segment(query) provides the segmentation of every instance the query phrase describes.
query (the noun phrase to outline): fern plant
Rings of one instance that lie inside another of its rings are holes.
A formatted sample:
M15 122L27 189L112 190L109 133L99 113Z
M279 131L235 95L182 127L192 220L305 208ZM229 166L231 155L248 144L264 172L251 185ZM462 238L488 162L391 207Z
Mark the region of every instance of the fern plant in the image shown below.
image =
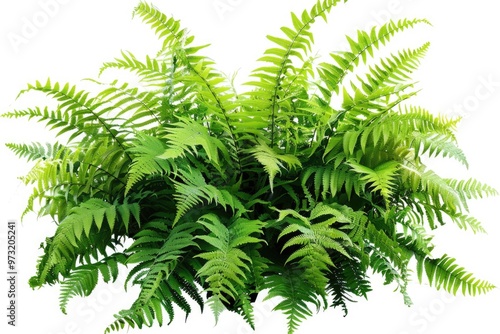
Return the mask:
M195 303L203 310L208 305L217 318L225 309L237 313L254 329L253 303L260 292L280 300L275 309L283 311L288 321L288 333L293 333L314 308L340 307L347 314L348 303L371 292L370 275L377 273L401 292L405 304L412 304L406 288L414 265L420 282L425 280L437 289L474 295L493 290L493 284L474 277L447 255L434 255L431 231L444 224L455 223L459 228L485 232L479 221L468 214L468 200L497 194L496 190L476 179L460 180L444 178L425 166L429 158L448 157L467 167L467 161L454 135L459 119L436 115L409 102L417 92L411 79L430 43L382 57L382 51L399 33L430 23L424 19L391 21L346 39L350 49L333 52L321 63L311 55L313 40L312 25L345 0L321 0L300 15L291 14L292 26L282 28L281 36L267 36L273 46L265 51L241 94L202 52L206 46L195 45L194 38L175 20L142 1L133 12L155 31L162 45L158 53L140 60L130 51L103 65L93 91L81 90L74 85L50 81L32 83L20 93L42 92L57 102L56 108L36 107L4 113L3 117L36 119L50 127L61 141L53 143L8 144L15 154L35 163L23 182L34 187L25 212L35 211L40 216L51 216L58 229L45 240L35 274L28 283L34 288L59 283L61 287L60 308L64 312L72 296L89 296L99 280L111 282L124 272L126 284L141 287L135 303L118 313L105 332L172 322L175 307L189 315ZM102 80L102 74L111 72L119 78L109 82ZM137 80L127 81L118 73L131 73Z

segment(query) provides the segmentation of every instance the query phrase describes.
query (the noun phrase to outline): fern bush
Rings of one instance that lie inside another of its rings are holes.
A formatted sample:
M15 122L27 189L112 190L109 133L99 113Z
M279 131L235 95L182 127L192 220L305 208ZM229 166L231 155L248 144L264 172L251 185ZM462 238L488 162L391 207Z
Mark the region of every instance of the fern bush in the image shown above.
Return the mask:
M244 87L248 90L239 93L227 78L217 70L213 61L202 54L203 49L179 22L141 1L133 12L151 27L163 45L157 54L140 60L128 51L102 67L101 72L116 74L119 79L109 82L91 80L97 88L94 92L49 80L28 85L21 93L42 92L57 102L57 108L37 107L7 112L3 117L36 119L54 131L60 142L7 145L19 156L35 163L23 180L34 188L25 211L52 217L57 227L54 235L47 238L34 275L28 283L34 288L58 283L61 287L60 306L63 313L72 296L89 296L98 282L114 282L121 271L127 273L125 285L141 287L135 303L118 313L105 332L172 322L177 307L189 315L193 305L209 306L217 318L225 309L239 314L254 328L253 304L258 293L280 300L275 309L286 314L290 334L316 309L341 308L346 314L348 303L371 292L370 275L377 273L401 292L405 304L412 304L406 288L414 267L419 279L447 292L474 295L490 291L495 286L468 273L448 255L434 255L431 231L449 222L475 233L485 231L479 222L468 213L467 200L498 194L493 188L474 179L458 180L441 177L424 165L429 158L448 157L467 167L467 159L457 144L454 132L459 119L436 115L408 101L417 93L411 76L429 47L428 43L387 56L378 55L395 35L430 22L424 19L391 21L347 39L350 49L331 53L325 61L317 63L311 53L313 38L311 27L316 20L325 19L334 6L346 1L322 0L300 15L292 14L290 27L283 27L280 36L267 36L274 45L265 52ZM125 81L120 73L129 73L139 80Z

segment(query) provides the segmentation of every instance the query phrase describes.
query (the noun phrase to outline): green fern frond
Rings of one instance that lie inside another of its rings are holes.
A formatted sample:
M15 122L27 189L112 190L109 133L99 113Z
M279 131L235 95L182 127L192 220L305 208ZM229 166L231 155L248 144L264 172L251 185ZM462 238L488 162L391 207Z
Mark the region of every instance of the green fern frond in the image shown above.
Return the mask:
M64 134L73 132L69 138L72 139L76 137L81 133L93 134L94 130L95 129L85 128L85 124L81 121L81 117L77 115L71 114L60 108L56 108L56 110L51 110L47 107L41 109L40 107L28 108L24 110L18 110L8 113L3 114L2 117L15 118L27 117L29 119L35 118L39 119L39 122L45 122L48 128L52 130L59 129L56 135L58 137Z
M412 50L410 49L401 51L396 55L386 58L380 60L379 64L370 67L366 76L366 79L360 80L361 85L364 91L368 94L386 84L392 85L403 84L410 79L410 74L416 70L419 64L421 58L423 58L429 49L430 43L426 43L419 48Z
M65 218L69 209L79 202L78 197L90 195L99 196L104 196L124 185L120 173L115 171L115 167L119 172L122 165L126 163L126 159L121 148L104 140L99 140L95 144L91 144L86 148L77 148L73 150L63 146L60 150L52 152L52 156L45 159L39 159L30 171L22 179L25 184L33 184L34 188L28 202L25 213L34 210L34 201L38 199L41 206L40 215L48 214L53 217L57 217L61 220Z
M210 308L211 309L215 319L217 325L217 323L221 315L226 309L226 308L223 302L219 296L217 295L213 295L207 300L207 304Z
M366 271L361 262L354 257L350 259L343 257L338 257L334 259L335 267L327 274L328 280L328 293L333 296L331 303L331 307L341 307L345 317L348 313L347 302L354 302L353 295L356 296L367 298L367 294L372 290Z
M475 233L487 233L486 229L482 226L481 222L475 218L464 214L460 214L458 213L450 216L452 219L459 227L460 228L464 230L470 229Z
M368 225L366 233L367 240L377 249L385 256L389 258L391 262L395 264L397 268L401 270L406 267L411 256L411 253L403 247L402 247L394 240L383 231L378 229L372 225Z
M449 185L447 181L431 170L426 170L423 168L415 168L411 166L400 165L402 166L402 172L403 180L409 184L408 188L413 190L415 192L425 192L428 194L427 198L437 207L445 205L447 212L456 212L461 207L462 203L459 193Z
M412 301L408 293L407 288L409 281L409 272L408 265L413 254L411 250L405 247L405 243L401 244L397 242L397 236L391 237L392 231L387 232L378 228L373 224L369 224L366 231L366 242L365 246L369 257L369 265L374 272L382 274L385 280L384 284L389 284L395 281L406 305L411 305ZM384 218L390 220L392 215L389 211L388 216ZM380 224L379 221L374 223Z
M200 205L204 203L209 204L213 202L217 205L221 205L225 210L228 207L235 212L243 213L245 210L240 200L229 191L225 189L219 189L215 186L206 183L206 181L199 169L191 169L189 170L178 170L177 179L172 180L175 189L175 193L173 196L176 201L176 215L174 221L174 225L191 209L198 204Z
M498 191L492 187L477 180L473 178L465 180L447 179L445 180L449 185L451 187L466 198L469 199L477 199L489 196L498 196Z
M295 168L300 168L301 164L300 160L296 157L292 155L288 154L280 154L276 152L273 148L269 146L263 141L259 141L253 148L249 150L249 151L262 166L263 166L269 177L270 190L273 192L274 183L274 179L276 175L282 171L285 167L283 163L286 163L287 167L291 170Z
M409 88L413 87L413 84L407 84L408 85L384 86L367 94L360 89L354 86L354 93L352 94L344 87L342 94L343 99L342 104L342 110L338 116L332 120L331 126L335 126L342 121L347 126L357 126L362 122L370 119L375 116L383 114L415 95L416 92L405 93Z
M112 232L124 234L127 233L131 222L131 216L134 220L134 223L140 226L140 218L139 205L136 203L111 204L97 198L93 198L72 208L67 217L61 221L55 233L51 242L47 247L42 265L38 267L38 272L36 278L38 284L50 283L54 280L57 280L58 274L67 275L67 271L75 261L79 254L87 252L86 248L88 243L96 242L94 238L98 237L100 246L94 244L94 249L104 255L106 255L106 246L112 246L113 241L111 237ZM107 225L103 224L106 219Z
M241 247L250 244L257 244L264 241L251 234L263 234L264 223L257 221L250 222L242 218L236 219L227 228L215 214L206 214L199 219L198 223L202 225L211 232L206 235L200 235L196 237L206 243L214 249L201 253L195 256L206 261L202 268L198 269L198 275L204 278L208 285L207 289L225 303L231 304L237 298L238 294L237 286L243 287L245 280L250 269L251 258L242 251Z
M162 48L165 49L174 45L179 44L189 45L193 38L187 35L186 29L181 29L180 21L168 17L153 6L145 2L141 1L134 11L134 15L140 16L144 22L150 25L163 43Z
M194 224L179 224L169 230L165 221L154 221L149 223L139 232L134 236L135 240L126 252L130 254L127 260L126 264L137 263L135 267L131 270L124 284L133 279L134 284L139 284L141 289L139 295L129 311L134 312L136 318L132 319L139 327L142 322L152 325L152 320L155 316L161 326L160 318L162 314L162 306L170 316L170 322L173 318L172 303L174 303L189 315L191 308L188 302L183 296L183 291L199 303L202 302L198 290L194 284L188 282L193 278L188 276L188 280L184 279L185 272L180 269L183 258L191 248L199 246L193 239L193 233L198 227ZM154 306L161 300L161 306L151 308L150 304ZM153 316L149 316L147 312L151 312Z
M175 80L192 87L196 91L195 95L196 102L205 108L212 119L210 128L211 132L219 136L224 135L230 138L230 143L235 150L239 150L238 143L234 131L234 127L229 114L237 108L236 98L230 85L225 77L213 68L213 61L196 54L199 48L189 48L178 50L176 54L178 61L186 67L187 74L181 76Z
M438 226L438 222L441 226L446 224L445 215L451 215L455 214L455 210L450 210L444 206L440 204L435 204L433 199L431 195L425 192L417 192L411 194L408 198L406 202L415 210L412 215L413 222L424 225L426 223L431 227L429 228L434 229Z
M149 327L153 326L155 319L159 324L163 324L162 306L165 307L164 301L153 297L148 304L141 307L121 311L115 315L116 320L105 329L105 333L109 333L112 331L117 331L123 329L127 325L131 328L135 328L136 326L141 329L145 326Z
M412 141L411 145L414 149L415 155L420 156L425 154L431 157L438 157L436 156L449 157L454 158L468 168L468 163L464 153L461 149L457 147L455 143L448 137L444 135L438 134L432 134L414 133L412 137Z
M397 284L397 288L402 295L404 299L404 303L409 306L412 306L412 301L407 291L407 287L410 280L409 276L409 272L406 267L406 266L400 269L394 266L393 262L385 256L382 252L377 249L372 249L370 255L370 267L373 267L374 272L382 274L385 280L384 284L388 285L394 282ZM371 247L366 247L369 249Z
M208 162L212 163L216 167L220 167L219 151L221 152L223 157L227 159L229 155L224 145L218 138L211 136L207 128L200 124L191 120L185 120L174 124L166 130L168 134L164 137L167 141L168 147L158 158L163 159L174 159L179 157L183 157L187 154L195 155L204 154ZM202 146L203 150L199 150L198 146Z
M251 258L250 269L248 276L250 278L248 281L249 285L254 287L249 290L250 294L257 294L264 289L266 272L269 268L271 262L268 258L261 255L261 248L257 247L247 247L245 250L246 254Z
M90 266L82 266L72 272L71 276L66 279L61 285L60 308L65 315L66 313L66 307L69 300L71 298L78 295L81 296L89 296L96 286L98 282L98 271L96 267Z
M247 294L245 289L241 289L238 295L237 299L234 304L233 311L242 316L248 325L249 324L252 329L255 330L255 318L254 311L251 298Z
M319 64L319 73L327 87L321 91L326 93L328 99L331 95L330 91L339 94L341 85L345 77L357 67L361 58L365 64L369 56L373 56L373 52L390 41L395 34L407 29L411 28L417 24L423 23L430 24L426 19L418 19L410 20L404 19L396 22L391 21L379 27L373 27L370 32L358 31L357 41L347 36L351 51L338 52L329 54L334 59L335 64L325 63Z
M282 30L286 37L281 37L267 36L269 40L276 46L265 51L265 56L259 59L267 65L256 69L252 74L259 82L252 81L246 84L255 86L258 89L249 94L257 101L264 101L266 106L257 108L267 110L270 120L270 147L273 148L276 143L276 128L275 122L279 112L281 100L283 98L281 90L286 91L290 91L290 86L283 88L283 80L286 74L290 69L293 74L299 71L294 70L293 59L303 61L308 52L310 51L313 40L313 35L310 31L311 26L316 19L320 17L326 20L326 14L341 0L326 0L317 2L310 11L304 11L299 19L294 13L292 17L293 28L283 28Z
M402 121L407 122L415 129L422 133L427 133L425 132L442 134L456 142L455 131L461 119L439 114L437 115L419 106L407 105L399 107L396 114Z
M302 187L311 205L313 205L320 197L325 201L330 198L334 198L345 190L346 193L350 199L352 191L359 195L364 184L355 176L353 172L345 162L345 155L338 154L334 162L330 162L324 166L315 166L305 169L300 178ZM314 192L314 199L308 188L313 186Z
M118 276L119 269L117 264L125 264L126 256L120 253L116 253L98 262L80 266L74 269L68 277L61 282L60 307L63 313L66 314L66 308L70 299L76 296L89 296L97 285L99 273L105 283L115 282Z
M353 153L358 141L363 152L367 152L367 149L371 147L381 148L402 147L413 147L413 157L420 152L414 148L421 143L413 138L418 137L422 141L429 141L426 139L437 135L449 148L452 157L456 157L460 161L466 165L467 164L462 152L454 146L456 139L452 131L457 124L458 120L448 118L444 116L437 116L422 108L411 106L406 106L394 109L389 112L372 115L360 131L356 131L357 138L350 138L349 146L349 151Z
M473 296L477 294L482 294L492 290L496 287L488 282L475 278L463 268L457 265L455 259L445 254L440 258L432 259L434 258L416 256L418 262L417 269L417 273L420 281L422 281L424 270L429 283L430 284L438 289L443 289L450 293L456 294L459 289L462 293L464 295L468 294Z
M99 232L105 219L105 217L110 230L114 230L117 213L117 208L111 204L104 201L93 198L72 209L69 215L63 222L72 226L73 226L74 236L78 241L83 237L89 237L91 229L95 226ZM128 226L128 222L126 222L125 226Z
M329 206L320 203L312 210L309 218L303 216L293 210L277 210L280 214L277 221L285 220L289 223L281 232L277 238L278 242L281 238L287 238L283 246L282 251L283 252L291 248L291 253L286 260L285 264L296 261L304 268L304 274L309 281L314 285L319 293L324 290L327 283L324 273L335 264L331 260L330 249L350 258L346 248L352 245L349 236L332 225L346 219L339 211Z
M129 148L129 152L134 156L133 160L129 167L127 185L124 193L128 193L132 188L132 187L146 176L159 175L175 173L177 168L169 160L160 158L167 148L166 144L161 140L154 136L147 135L143 133L138 133L137 136L135 145Z
M53 144L49 143L43 144L40 143L24 144L8 143L5 145L19 157L24 158L28 161L44 160L53 158L57 155L59 151L65 149L65 146L57 142Z
M383 197L387 207L394 192L395 182L398 175L397 173L399 169L399 163L395 161L387 161L372 169L351 160L346 163L357 173L364 175L359 179L369 184L373 191L379 191Z
M169 78L171 69L170 68L168 62L162 62L149 56L146 56L146 60L142 62L137 59L134 54L130 52L122 51L121 54L121 58L115 58L115 61L103 63L99 73L101 75L105 70L114 69L126 70L135 73L145 82L154 87L162 87Z
M310 305L316 306L317 309L321 306L321 302L316 296L314 287L310 286L308 281L303 279L301 271L296 269L277 268L278 274L274 274L267 277L266 281L269 291L264 301L277 297L282 300L272 309L281 311L286 315L288 322L288 334L293 334L298 328L301 322L312 315L312 311L310 309Z
M49 78L44 85L38 81L33 84L29 84L27 89L21 91L21 94L31 91L39 91L56 100L59 104L55 112L49 112L47 108L42 112L39 108L23 113L30 115L35 114L54 128L64 126L59 132L58 136L66 132L71 133L67 141L71 141L79 137L88 137L93 138L99 136L103 136L108 137L116 141L119 145L123 145L123 138L119 136L112 121L106 118L106 115L110 109L106 108L94 97L89 97L90 93L82 90L78 91L76 87L67 83L62 85L58 82L52 84Z
M417 224L410 221L401 224L401 232L397 234L397 242L404 246L406 248L420 254L430 255L434 246L432 243L432 236L428 235L426 230L421 224Z
M128 126L132 125L136 130L163 124L165 116L160 113L162 102L162 95L153 90L141 91L136 87L133 87L128 83L117 84L117 80L104 86L108 87L100 92L97 97L103 104L109 106L105 110L112 112L115 122L120 121L121 128L124 129ZM104 84L97 81L93 81L98 84L103 85Z

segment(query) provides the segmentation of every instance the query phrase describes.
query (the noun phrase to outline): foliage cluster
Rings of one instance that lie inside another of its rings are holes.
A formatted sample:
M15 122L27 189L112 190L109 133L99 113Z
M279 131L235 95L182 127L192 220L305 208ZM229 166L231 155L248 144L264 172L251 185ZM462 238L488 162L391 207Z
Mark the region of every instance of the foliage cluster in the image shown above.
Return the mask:
M76 86L49 81L31 83L22 93L41 91L58 103L56 109L36 107L6 113L3 117L35 119L49 126L64 143L8 144L17 155L35 163L23 180L34 188L26 210L52 217L57 226L55 234L45 240L36 273L29 282L32 287L59 283L61 287L60 306L64 313L70 297L90 295L98 282L114 282L127 265L126 284L141 287L135 303L118 313L106 331L171 322L177 307L189 315L193 304L210 307L217 318L224 309L238 313L254 328L253 301L264 290L267 298L280 298L276 308L287 316L289 334L293 332L314 309L340 307L347 314L347 303L370 292L370 274L377 273L400 291L406 304L412 304L406 288L414 265L419 279L450 292L475 295L494 289L492 284L472 277L448 255L434 256L431 230L450 222L475 232L485 232L480 223L468 213L467 200L496 194L496 190L474 179L458 180L441 177L424 164L427 158L448 157L467 167L467 160L454 135L459 120L436 115L407 101L418 92L411 78L429 47L429 43L385 56L378 56L395 36L416 26L430 24L424 19L391 21L347 39L350 49L331 53L326 61L317 63L311 54L313 42L312 24L319 19L325 19L333 7L345 1L322 0L300 15L291 14L292 26L283 28L280 36L267 36L274 45L265 51L241 94L217 68L212 60L202 55L202 49L179 23L143 1L135 9L135 15L151 26L163 45L158 53L140 60L130 51L103 65L101 72L133 73L139 83L120 79L110 82L91 80L99 89L97 93L79 90Z

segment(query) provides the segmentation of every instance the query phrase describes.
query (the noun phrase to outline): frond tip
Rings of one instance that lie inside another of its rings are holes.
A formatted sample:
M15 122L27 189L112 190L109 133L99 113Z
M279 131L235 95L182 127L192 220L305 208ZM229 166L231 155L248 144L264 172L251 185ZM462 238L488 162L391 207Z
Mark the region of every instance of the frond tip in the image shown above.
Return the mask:
M40 144L42 143L22 144L8 143L5 145L19 157L24 158L28 161L44 160L52 158L56 156L59 151L65 148L62 144L57 143L51 144L52 143Z
M443 289L450 293L456 294L459 289L463 295L470 294L468 295L474 296L477 294L483 294L495 289L494 285L486 281L475 278L463 268L456 264L456 260L445 254L440 258L434 259L426 257L417 257L418 262L417 273L421 282L424 271L430 284L434 286L438 289Z
M274 149L270 147L263 141L259 141L259 143L253 147L250 151L253 156L263 167L269 176L270 191L273 192L274 184L274 179L276 175L282 172L286 168L292 169L301 167L301 163L299 159L293 155L287 154L281 154L277 153ZM285 168L284 162L287 166Z

